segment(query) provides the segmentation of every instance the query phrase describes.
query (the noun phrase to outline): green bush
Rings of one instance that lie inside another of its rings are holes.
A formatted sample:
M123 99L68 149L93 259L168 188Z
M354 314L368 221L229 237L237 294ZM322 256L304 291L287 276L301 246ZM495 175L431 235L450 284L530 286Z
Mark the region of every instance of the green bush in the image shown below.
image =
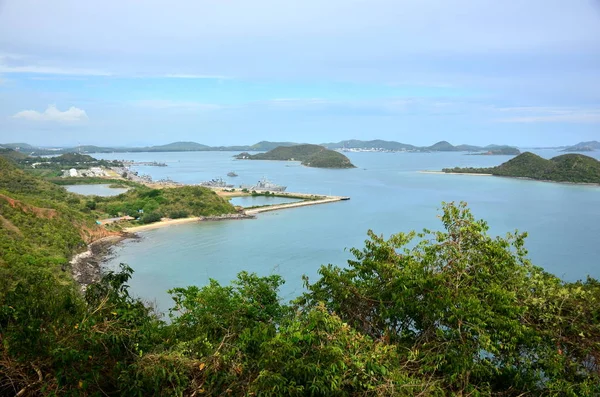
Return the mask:
M156 212L149 212L151 213L146 213L140 218L140 222L144 224L147 224L157 222L161 220L162 216L160 213Z

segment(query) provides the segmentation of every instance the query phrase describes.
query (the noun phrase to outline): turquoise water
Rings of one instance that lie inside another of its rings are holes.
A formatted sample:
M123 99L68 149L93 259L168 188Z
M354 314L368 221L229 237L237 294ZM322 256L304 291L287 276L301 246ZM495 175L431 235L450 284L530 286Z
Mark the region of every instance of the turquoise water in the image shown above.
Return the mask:
M209 222L176 226L143 232L140 240L126 242L117 247L107 266L114 267L120 262L126 262L136 270L130 284L133 292L165 309L171 306L166 290L173 287L206 284L210 277L227 284L242 269L263 275L278 273L287 280L281 291L284 298L292 298L302 291L301 275L306 274L314 281L319 265L331 263L343 266L350 256L346 248L363 246L368 228L386 236L398 232L426 228L439 229L441 224L437 218L442 201L466 201L477 218L488 220L491 234L498 235L517 229L529 233L526 245L533 263L567 280L583 279L588 275L600 278L598 255L600 251L600 188L493 177L431 174L417 172L457 166L493 166L510 159L503 156L470 156L457 153L348 153L357 169L343 170L313 169L286 162L233 160L230 152L197 152L193 153L147 153L99 155L108 158L166 162L169 167L138 167L139 172L150 174L156 179L168 177L179 182L196 183L216 177L223 177L234 168L238 174L236 184L252 183L264 176L276 183L289 186L287 191L351 196L349 201L283 210L260 214L254 220ZM548 150L536 152L546 157L552 157L560 153Z
M129 189L123 188L110 188L108 184L90 184L88 185L67 185L63 186L67 191L83 195L111 196L118 195L125 192Z
M245 208L252 207L270 205L276 205L290 203L298 202L302 200L292 198L282 197L251 196L246 196L242 197L235 197L230 200L231 203L236 206L241 206Z

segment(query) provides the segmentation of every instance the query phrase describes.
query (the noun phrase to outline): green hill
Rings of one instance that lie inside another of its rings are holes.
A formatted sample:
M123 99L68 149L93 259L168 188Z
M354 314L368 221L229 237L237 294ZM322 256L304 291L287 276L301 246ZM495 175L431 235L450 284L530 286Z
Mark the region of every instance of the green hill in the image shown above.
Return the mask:
M524 244L525 234L510 233L503 237L489 236L486 221L476 219L464 205L444 204L439 231L397 233L387 239L370 230L364 247L350 249L352 256L345 264L321 266L317 280L305 281L306 291L291 303L279 290L284 281L279 275L260 276L242 271L229 286L210 279L202 286L177 287L168 291L174 301L168 323L132 294L127 287L133 270L123 264L120 271L107 271L101 280L82 292L70 275L69 258L88 242L107 233L93 222L96 210L125 214L142 206L145 212L185 204L198 213L223 205L210 190L199 187L160 190L137 187L126 194L112 198L78 196L20 170L10 161L0 156L0 396L381 396L559 396L591 396L600 394L600 378L594 357L600 357L600 283L594 279L568 284L530 263ZM580 158L562 156L554 163L561 169L588 167ZM510 166L538 164L538 159L528 156Z
M243 152L235 157L239 159L262 160L295 161L299 161L306 166L320 168L353 168L355 167L346 156L342 154L318 145L307 144L292 146L281 146L271 150L269 152L252 155Z
M3 157L7 159L14 160L20 160L24 159L28 157L27 155L18 151L14 150L10 148L0 148L0 157Z
M555 157L549 160L543 158L530 152L525 152L510 160L496 167L488 168L460 168L444 169L443 171L449 173L486 173L498 176L528 178L547 181L581 183L596 183L600 184L600 161L590 157L579 154L567 154Z

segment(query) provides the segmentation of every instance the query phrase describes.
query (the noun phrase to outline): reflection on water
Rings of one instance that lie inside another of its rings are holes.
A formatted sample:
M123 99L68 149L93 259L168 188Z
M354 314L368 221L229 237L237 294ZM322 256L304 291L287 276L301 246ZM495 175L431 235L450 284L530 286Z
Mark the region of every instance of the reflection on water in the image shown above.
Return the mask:
M104 196L106 197L111 196L115 196L124 193L129 189L125 188L110 188L108 184L87 184L85 185L67 185L63 186L67 191L83 195L89 195Z
M270 205L275 205L291 203L297 202L302 200L292 198L282 197L253 196L245 196L241 197L235 197L230 200L231 204L235 206L241 206L245 208L252 207Z

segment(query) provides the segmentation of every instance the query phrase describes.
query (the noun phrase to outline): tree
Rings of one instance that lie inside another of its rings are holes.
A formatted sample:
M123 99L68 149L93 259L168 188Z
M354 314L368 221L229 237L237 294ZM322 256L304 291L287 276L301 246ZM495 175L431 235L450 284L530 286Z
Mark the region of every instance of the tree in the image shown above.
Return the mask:
M297 302L307 310L321 302L360 332L377 340L388 341L404 352L403 365L422 376L434 377L444 384L444 388L458 393L469 392L497 393L509 390L536 394L546 391L576 395L598 392L600 340L598 300L600 288L594 280L574 285L563 282L530 263L524 245L526 234L510 233L504 238L488 236L486 221L475 219L464 203L458 204L444 204L441 219L445 231L399 233L386 240L370 231L364 250L352 249L354 258L346 269L328 265L320 269L321 278L314 284L306 284L310 291Z

